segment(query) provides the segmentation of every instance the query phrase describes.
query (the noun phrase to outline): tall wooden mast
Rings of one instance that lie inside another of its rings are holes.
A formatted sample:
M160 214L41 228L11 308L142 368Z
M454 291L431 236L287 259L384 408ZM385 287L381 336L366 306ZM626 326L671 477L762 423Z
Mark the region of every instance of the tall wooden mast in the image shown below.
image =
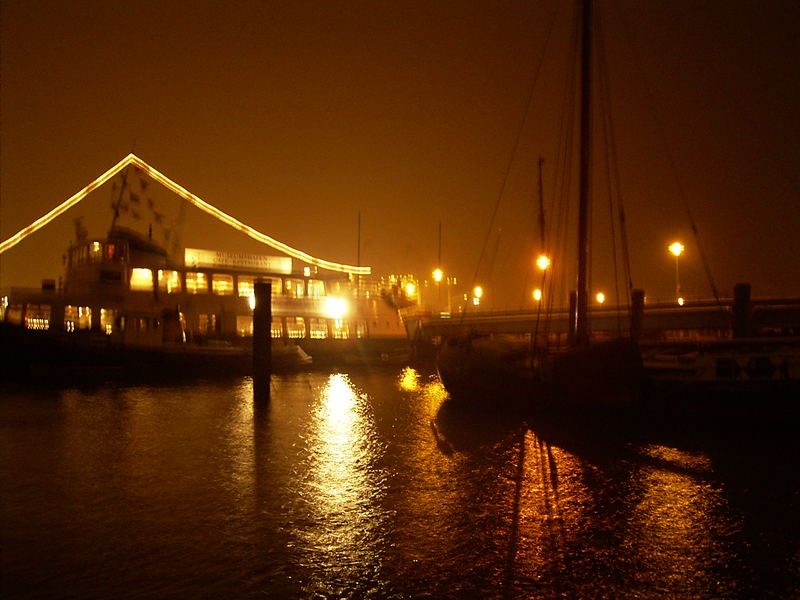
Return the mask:
M581 21L581 84L579 193L578 268L575 345L588 345L589 338L588 315L588 255L589 205L591 165L591 18L592 0L582 0Z

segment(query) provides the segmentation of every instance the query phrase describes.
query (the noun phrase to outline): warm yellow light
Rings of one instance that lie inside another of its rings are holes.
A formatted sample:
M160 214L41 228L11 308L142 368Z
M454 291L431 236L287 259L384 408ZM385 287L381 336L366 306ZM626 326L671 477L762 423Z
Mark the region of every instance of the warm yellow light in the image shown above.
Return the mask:
M674 242L668 247L669 251L675 256L678 257L685 251L685 247L682 243L678 242Z
M410 367L405 367L400 375L399 384L400 389L404 391L417 391L420 389L419 378L419 373L414 369Z
M480 304L480 298L478 297L473 297L472 299L473 305L477 305L476 306Z
M541 301L542 297L542 290L537 288L533 292L533 297L536 302Z
M42 217L32 223L9 238L0 243L0 255L81 201L90 193L105 183L128 165L134 165L146 173L150 177L188 202L233 228L264 244L283 252L296 259L326 269L354 274L367 275L371 274L371 268L341 264L317 258L296 249L256 230L199 198L155 169L138 157L131 153L118 163L80 191Z
M605 301L605 294L602 292L598 292L596 295L596 299L599 304L603 304Z
M679 297L678 300L679 307L680 306L684 306L685 301L683 297Z
M345 299L331 296L326 296L324 302L324 312L329 318L336 319L341 319L348 313L349 309L348 303Z
M153 287L153 281L152 270L145 268L132 268L130 276L130 289L138 291L152 291Z
M405 286L406 295L410 297L414 295L416 291L416 286L411 282L407 282Z
M443 275L443 271L439 268L438 268L434 270L432 274L433 278L437 283L442 281Z
M474 290L473 291L473 296L478 299L482 298L483 294L483 290L481 286L475 286Z
M251 310L254 310L256 305L256 301L254 293L249 295L248 303Z
M551 263L550 258L544 255L540 255L536 260L536 264L540 270L545 270L549 267Z

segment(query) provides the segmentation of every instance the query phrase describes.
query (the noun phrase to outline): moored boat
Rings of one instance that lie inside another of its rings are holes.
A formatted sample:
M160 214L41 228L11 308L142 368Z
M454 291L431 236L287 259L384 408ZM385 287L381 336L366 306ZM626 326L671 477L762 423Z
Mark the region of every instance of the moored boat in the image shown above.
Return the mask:
M125 371L203 374L249 372L252 368L253 300L256 282L271 283L271 307L272 369L278 371L318 364L352 363L381 364L409 355L408 339L399 312L363 281L366 269L319 260L275 241L275 255L249 254L197 248L171 248L153 239L152 228L142 231L118 225L116 212L107 236L92 238L76 226L75 239L64 255L65 272L62 278L43 281L41 288L10 288L0 298L0 350L4 377L27 376L49 367L121 369ZM124 166L132 162L140 177L148 175L164 183L165 177L131 154ZM186 199L199 203L198 199L173 183L173 187ZM355 273L363 280L355 286ZM8 239L0 250L11 246Z

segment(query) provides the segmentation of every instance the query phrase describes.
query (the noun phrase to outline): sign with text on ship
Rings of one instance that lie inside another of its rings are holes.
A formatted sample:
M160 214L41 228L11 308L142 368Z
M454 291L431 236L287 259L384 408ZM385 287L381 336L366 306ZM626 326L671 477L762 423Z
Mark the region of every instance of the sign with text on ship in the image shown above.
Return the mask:
M184 263L186 267L197 268L216 268L286 274L292 274L292 259L288 257L270 256L189 248L185 248Z

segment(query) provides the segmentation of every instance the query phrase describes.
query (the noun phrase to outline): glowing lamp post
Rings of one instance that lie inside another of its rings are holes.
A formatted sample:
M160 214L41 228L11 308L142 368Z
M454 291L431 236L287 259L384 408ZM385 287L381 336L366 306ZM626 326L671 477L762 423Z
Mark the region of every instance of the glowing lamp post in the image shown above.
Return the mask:
M473 290L473 298L472 300L474 305L479 305L481 301L481 299L483 295L483 290L481 286L475 286Z
M600 304L602 305L605 301L605 294L602 292L598 292L596 295L596 301Z
M538 288L533 290L533 298L536 302L540 302L542 298L542 290Z
M537 258L536 263L537 266L540 270L544 271L548 269L551 263L550 258L544 255L541 255Z
M679 277L679 258L685 250L685 246L681 243L676 241L668 247L669 251L675 256L676 274L676 298L681 307L683 304L683 298L681 297Z

